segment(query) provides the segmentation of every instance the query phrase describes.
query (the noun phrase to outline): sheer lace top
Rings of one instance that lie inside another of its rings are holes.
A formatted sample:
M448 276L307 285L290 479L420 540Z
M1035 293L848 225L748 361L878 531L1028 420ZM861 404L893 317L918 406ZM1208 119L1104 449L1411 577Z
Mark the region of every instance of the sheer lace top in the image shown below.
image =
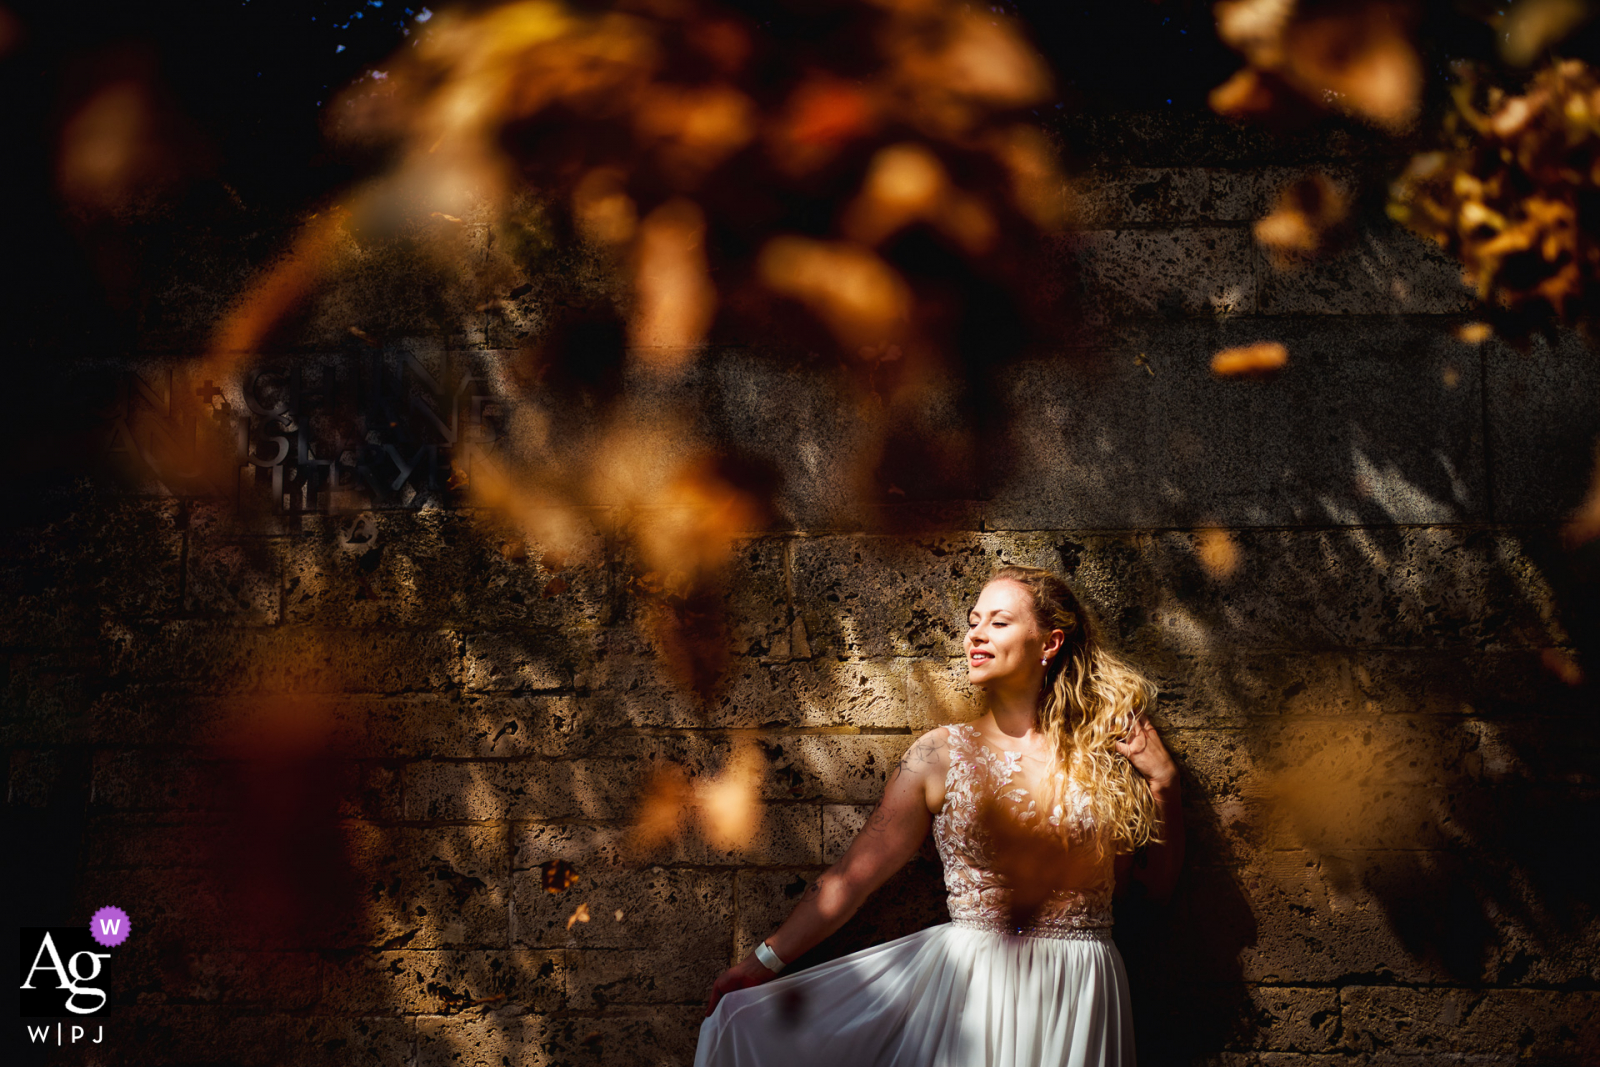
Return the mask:
M1019 753L999 752L983 744L976 728L964 723L945 727L950 741L945 803L932 822L936 845L943 864L951 920L998 929L1011 929L1010 892L1002 876L993 869L990 841L978 814L985 795L1004 805L1018 825L1045 831L1047 827L1063 835L1071 846L1093 847L1094 827L1086 793L1071 783L1061 790L1062 800L1046 814L1039 811L1034 800L1016 780L1021 772ZM1037 932L1103 930L1112 926L1113 861L1109 849L1103 858L1095 861L1078 886L1052 891L1034 920Z

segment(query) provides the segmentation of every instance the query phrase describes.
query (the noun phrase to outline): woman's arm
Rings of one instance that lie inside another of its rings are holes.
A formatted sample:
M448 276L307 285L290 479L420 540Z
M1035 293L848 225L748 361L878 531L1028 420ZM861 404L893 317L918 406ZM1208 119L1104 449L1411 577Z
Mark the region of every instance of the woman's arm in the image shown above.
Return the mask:
M1168 898L1175 887L1184 855L1184 830L1181 806L1181 793L1177 768L1153 726L1142 715L1137 717L1126 741L1117 742L1118 749L1147 780L1157 808L1162 840L1146 847L1144 863L1133 867L1132 876L1143 884L1152 900L1162 901Z
M942 795L947 755L943 730L934 730L915 741L889 777L882 799L841 859L809 885L787 920L765 941L781 960L793 961L841 927L858 910L864 900L915 855L930 828L934 798ZM715 980L705 1012L709 1016L724 994L768 981L775 975L751 953Z

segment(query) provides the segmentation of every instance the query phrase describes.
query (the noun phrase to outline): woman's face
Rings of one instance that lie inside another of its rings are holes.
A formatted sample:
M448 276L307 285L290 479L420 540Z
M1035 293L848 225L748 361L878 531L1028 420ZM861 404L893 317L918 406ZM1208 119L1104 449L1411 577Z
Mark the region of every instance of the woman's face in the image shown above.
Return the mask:
M1034 614L1031 595L1025 587L1014 581L1002 579L987 584L969 614L965 643L970 683L976 686L988 687L1000 683L1024 681L1044 672L1040 660L1045 653L1045 643Z

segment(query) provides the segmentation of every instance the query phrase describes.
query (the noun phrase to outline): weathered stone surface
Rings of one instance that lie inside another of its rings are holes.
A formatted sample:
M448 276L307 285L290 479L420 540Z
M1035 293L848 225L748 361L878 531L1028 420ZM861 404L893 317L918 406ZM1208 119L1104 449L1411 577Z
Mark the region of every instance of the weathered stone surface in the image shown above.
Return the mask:
M355 516L312 517L302 524L300 535L278 542L282 558L284 622L331 626L443 627L467 623L480 627L533 628L598 624L610 590L602 536L583 523L573 543L559 547L537 543L490 511L422 511L382 511Z
M226 813L119 812L94 818L85 831L84 863L89 867L124 868L209 868L225 851L225 843L236 830L232 817Z
M510 851L505 830L497 827L439 826L429 828L348 824L343 828L353 883L359 888L361 909L332 947L361 947L421 950L458 946L505 947L508 943L508 908L511 900Z
M1341 990L1341 1005L1349 1047L1362 1052L1385 1052L1396 1056L1421 1054L1500 1055L1553 1064L1589 1063L1600 1040L1600 997L1588 991L1428 989L1358 987Z
M538 868L514 874L513 937L517 945L587 949L641 949L687 944L726 944L732 908L733 874L662 868L611 866L580 860L571 861L579 873L580 883L562 893L550 893L542 887L542 873ZM567 926L580 904L587 904L590 922L577 921Z
M574 1010L606 1009L611 1005L658 1004L704 1004L714 980L727 966L727 945L719 941L714 943L659 944L637 949L569 949L569 1007Z
M1495 339L1483 345L1488 443L1495 471L1495 519L1504 523L1547 523L1565 521L1583 499L1591 484L1600 432L1600 408L1591 401L1600 393L1600 366L1593 344L1575 332L1559 331L1551 337L1537 336L1524 354ZM1568 398L1588 398L1590 402L1568 403Z
M1242 981L1267 983L1304 982L1363 984L1375 981L1476 984L1483 981L1506 941L1476 899L1478 893L1494 894L1495 887L1473 884L1481 878L1457 857L1441 851L1405 850L1384 852L1270 852L1257 855L1240 871L1196 870L1188 877L1184 907L1196 916L1212 915L1208 925L1181 933L1179 951L1213 974L1235 973Z
M197 760L193 754L180 751L124 750L102 750L96 752L93 801L99 807L127 810L208 810L216 807L219 769L213 762Z
M0 592L8 609L0 619L0 644L10 648L50 648L80 641L114 620L154 618L174 610L178 603L183 542L181 504L172 500L114 498L88 499L59 521L37 529L8 529L0 543Z
M990 529L1082 530L1180 526L1337 525L1472 521L1490 516L1482 423L1483 388L1477 352L1442 328L1409 320L1360 319L1334 334L1314 321L1245 319L1220 322L1140 323L1085 340L1081 349L1020 362L1009 369L1003 387L1009 430L984 517ZM1268 380L1217 379L1209 369L1217 350L1259 341L1279 341L1290 351L1287 367Z
M460 640L454 633L358 632L296 628L235 629L185 620L149 626L125 626L106 634L112 678L160 684L176 684L211 692L261 691L307 693L350 692L391 692L438 689L453 683L460 674Z
M1078 275L1075 305L1086 322L1098 324L1129 317L1230 316L1256 312L1257 282L1252 257L1253 239L1248 229L1235 226L1164 230L1107 230L1076 233L1065 239L1063 253Z
M1462 282L1461 264L1433 243L1385 219L1365 220L1345 247L1320 260L1291 267L1277 267L1265 253L1257 251L1261 313L1265 315L1292 314L1303 315L1448 314L1469 312L1475 305L1475 294Z
M141 1006L113 1031L107 1023L106 1043L116 1040L116 1062L137 1067L156 1067L160 1065L195 1065L236 1064L240 1067L274 1067L290 1058L293 1037L300 1029L291 1030L292 1019L286 1015L243 1012L231 1006Z
M691 1067L695 1053L695 1043L703 1016L703 1005L663 1006L620 1007L593 1018L573 1017L550 1021L547 1028L547 1053L551 1065L614 1067Z
M563 1008L566 997L567 967L563 952L450 950L427 951L391 951L332 957L324 962L320 1012L355 1015L389 1012L435 1014L465 1011L491 1004L497 1011L511 1005L538 1012Z
M571 685L570 670L550 654L548 641L541 635L503 634L471 634L466 637L463 681L468 690L521 692L558 689Z
M184 582L184 611L196 617L223 620L243 626L270 626L282 622L282 571L286 542L278 538L216 536L196 528L197 523L191 518Z
M456 821L496 821L509 819L620 818L629 812L632 780L627 766L615 759L591 760L518 760L511 761L423 762L408 764L405 771L405 808L407 818Z
M1254 173L1212 168L1126 167L1089 171L1072 179L1068 185L1073 225L1086 230L1104 230L1130 225L1177 225L1214 222L1247 221L1259 216L1263 199L1262 177Z
M159 996L171 1003L265 1004L275 1009L290 1011L309 1008L317 1002L320 985L320 964L315 954L307 952L200 952L187 954L175 962L168 954L160 971L163 979ZM119 972L123 967L126 954L117 955Z
M1189 226L1223 222L1253 222L1272 212L1284 188L1314 172L1331 178L1351 193L1371 177L1347 162L1310 166L1259 166L1246 169L1202 166L1112 166L1093 169L1072 177L1068 184L1073 226L1087 230L1112 229L1130 225L1160 227Z
M408 1067L412 1064L416 1045L416 1019L412 1017L374 1016L346 1017L311 1016L291 1018L285 1022L285 1045L294 1063L311 1067L343 1067L348 1064L366 1067Z
M532 1067L552 1067L557 1062L549 1056L549 1019L546 1015L526 1012L517 1009L491 1010L448 1016L417 1016L416 1021L416 1064L420 1067L503 1067L507 1062Z

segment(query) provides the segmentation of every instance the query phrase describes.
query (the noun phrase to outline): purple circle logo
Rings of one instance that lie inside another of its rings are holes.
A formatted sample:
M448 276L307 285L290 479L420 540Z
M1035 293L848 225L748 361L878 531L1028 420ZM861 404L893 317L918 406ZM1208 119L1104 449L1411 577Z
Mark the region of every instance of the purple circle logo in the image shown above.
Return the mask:
M131 930L131 921L123 910L115 906L105 906L95 912L90 922L90 933L94 940L102 946L109 948L119 946L127 939Z

